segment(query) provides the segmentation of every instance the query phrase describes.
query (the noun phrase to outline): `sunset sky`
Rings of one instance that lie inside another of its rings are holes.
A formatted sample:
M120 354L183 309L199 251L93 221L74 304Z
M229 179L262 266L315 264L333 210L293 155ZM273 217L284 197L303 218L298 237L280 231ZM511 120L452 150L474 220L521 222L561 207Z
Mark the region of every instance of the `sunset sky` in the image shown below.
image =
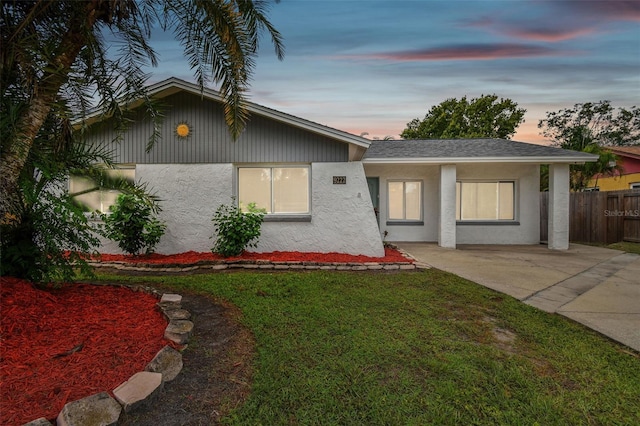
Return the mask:
M514 140L545 143L536 125L546 112L571 107L576 103L610 100L615 107L640 106L640 1L544 0L433 1L429 0L400 1L352 0L284 0L272 6L268 16L284 38L286 53L285 61L277 61L268 38L263 39L250 92L251 101L280 111L356 134L368 133L367 138L397 137L411 119L423 117L430 108L448 98L473 97L492 94L511 99L527 110L524 123L519 128ZM173 76L193 82L193 73L189 70L180 48L169 35L157 35L151 40L160 55L160 66L153 71L152 83Z

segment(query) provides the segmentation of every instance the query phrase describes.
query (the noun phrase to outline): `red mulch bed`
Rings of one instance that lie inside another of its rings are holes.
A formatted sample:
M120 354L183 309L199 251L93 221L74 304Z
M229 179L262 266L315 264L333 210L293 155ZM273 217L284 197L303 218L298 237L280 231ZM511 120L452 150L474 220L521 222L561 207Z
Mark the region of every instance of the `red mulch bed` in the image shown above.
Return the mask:
M156 254L137 256L124 255L102 254L98 259L103 262L118 262L160 264L192 264L209 261L237 261L248 260L285 261L290 262L301 261L306 262L329 263L339 262L344 263L356 263L375 262L380 263L413 262L395 249L385 247L385 257L373 257L335 253L295 252L282 252L278 251L265 253L245 252L241 256L227 258L208 252L201 253L192 251L171 255L164 255Z
M42 290L23 280L0 276L0 411L3 425L20 425L40 417L53 421L66 403L104 391L110 392L137 372L142 370L161 348L170 343L163 338L167 322L156 308L157 300L154 296L119 287L78 284ZM376 262L380 263L413 262L394 249L387 247L383 258L333 253L273 252L269 253L246 252L237 257L226 258L210 253L189 252L173 255L158 255L135 256L102 254L99 259L104 262L121 262L159 264L194 264L200 262L254 260L330 263L338 262L351 263Z
M0 281L0 414L3 425L20 425L40 417L53 420L66 403L104 391L110 392L137 372L142 371L160 349L169 343L163 337L167 322L156 308L157 298L152 295L119 287L80 284L42 290L23 280L1 276Z

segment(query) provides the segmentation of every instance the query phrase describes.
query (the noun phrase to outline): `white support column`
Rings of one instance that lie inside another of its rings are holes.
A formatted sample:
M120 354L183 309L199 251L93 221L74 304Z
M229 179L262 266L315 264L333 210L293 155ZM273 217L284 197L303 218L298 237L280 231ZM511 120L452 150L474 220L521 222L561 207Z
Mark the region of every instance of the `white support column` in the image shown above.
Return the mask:
M565 250L569 248L569 210L570 198L569 191L570 185L568 164L551 164L549 168L549 191L548 224L548 249Z
M456 248L456 164L451 165L440 165L440 205L439 220L438 245L445 248Z

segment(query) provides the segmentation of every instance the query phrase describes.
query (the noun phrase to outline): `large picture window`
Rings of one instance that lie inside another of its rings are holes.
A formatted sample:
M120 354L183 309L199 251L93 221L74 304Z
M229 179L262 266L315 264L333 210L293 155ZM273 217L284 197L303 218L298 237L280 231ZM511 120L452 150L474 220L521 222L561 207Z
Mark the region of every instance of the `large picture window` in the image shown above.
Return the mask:
M73 197L75 201L81 205L88 212L96 212L107 213L109 209L115 202L120 191L105 187L103 182L97 182L90 178L82 176L71 176L69 180L69 192ZM135 167L127 167L125 168L107 169L106 172L107 177L112 179L123 178L133 183L135 179Z
M515 220L515 181L492 181L474 182L460 181L456 183L456 220L461 221L511 221Z
M268 214L310 214L310 199L309 195L310 181L309 166L288 166L286 167L238 167L238 200L242 209L245 210L249 203L255 203L258 208L264 208Z
M422 220L422 181L388 181L388 220L414 221L418 221Z

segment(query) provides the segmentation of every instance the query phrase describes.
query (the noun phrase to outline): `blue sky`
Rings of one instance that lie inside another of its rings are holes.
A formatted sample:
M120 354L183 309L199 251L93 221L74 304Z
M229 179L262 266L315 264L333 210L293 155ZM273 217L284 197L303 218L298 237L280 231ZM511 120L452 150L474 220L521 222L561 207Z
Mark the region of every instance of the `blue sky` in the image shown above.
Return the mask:
M270 8L269 19L283 36L286 52L285 61L278 61L267 38L263 39L250 92L250 101L316 122L356 134L368 133L367 138L397 137L411 119L423 117L430 108L448 98L473 97L489 94L511 99L527 110L525 121L519 128L514 140L545 143L536 126L546 113L589 101L610 100L616 108L640 105L640 1L546 0L479 0L475 1L391 0L283 0ZM180 47L163 37L151 40L159 54L160 64L153 72L152 83L173 75L193 82L193 74L186 64Z

